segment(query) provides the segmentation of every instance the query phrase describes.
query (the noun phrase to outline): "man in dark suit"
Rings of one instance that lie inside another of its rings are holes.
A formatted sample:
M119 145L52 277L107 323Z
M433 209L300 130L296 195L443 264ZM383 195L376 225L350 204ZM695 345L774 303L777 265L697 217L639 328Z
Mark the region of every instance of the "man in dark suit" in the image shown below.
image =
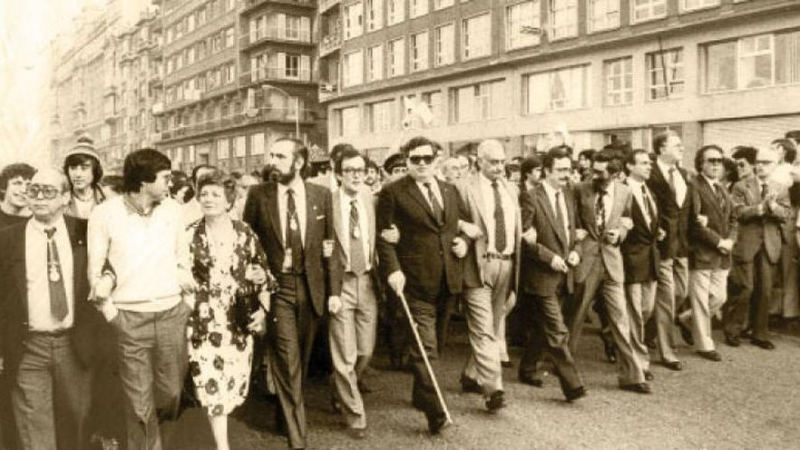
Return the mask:
M655 301L660 262L659 242L665 238L665 231L659 227L659 212L652 193L645 183L652 173L652 163L647 152L643 150L635 150L629 154L626 163L627 178L625 182L630 189L634 200L631 207L632 226L621 248L625 273L625 286L632 331L632 347L644 372L645 380L652 381L653 376L650 370L649 354L645 341L645 325L652 315Z
M438 354L436 326L437 316L445 312L447 298L462 291L463 279L461 258L467 253L466 237L459 233L458 222L467 219L468 215L455 186L436 180L434 167L436 143L422 137L414 137L401 147L401 153L407 157L408 175L384 186L379 196L377 211L378 229L385 230L395 225L401 237L395 245L379 238L377 245L383 273L388 276L388 284L398 295L404 294L427 354L435 371ZM431 435L439 433L448 423L417 346L413 345L409 353L414 375L412 402L415 408L425 413Z
M573 294L573 269L580 261L579 248L576 241L574 196L567 187L571 171L571 163L568 146L560 146L550 150L543 159L543 165L545 178L542 184L521 195L522 230L532 227L537 231L538 239L535 244L523 246L520 275L521 304L528 312L532 330L527 340L519 370L519 379L524 383L541 387L540 364L549 357L555 365L554 374L558 376L563 393L569 402L587 395L568 346L569 333L562 316L561 309L567 296Z
M91 399L89 369L95 357L94 340L102 319L88 301L90 289L87 274L86 220L62 216L70 198L68 182L64 174L56 169L43 169L33 176L26 192L34 218L8 227L0 233L0 287L0 368L10 379L13 409L22 448L26 450L53 449L69 449L82 450L87 448L86 423Z
M768 321L770 298L784 237L781 231L782 224L791 217L791 208L788 193L784 187L770 180L770 176L778 161L778 154L771 149L759 149L756 164L756 177L749 177L735 184L731 195L734 206L734 212L739 224L738 240L733 247L733 267L730 277L730 299L723 307L723 318L726 343L735 347L740 345L741 333L751 311L751 301L755 303L752 308L754 312L750 318L753 331L751 342L758 347L769 350L774 349L774 345L768 338Z
M687 329L691 323L692 335L695 348L699 355L711 361L721 361L721 357L715 348L712 336L711 320L726 300L728 276L730 268L730 255L737 238L737 224L732 212L733 208L729 194L721 183L723 168L723 150L715 145L708 145L699 149L696 155L695 166L699 175L695 179L691 201L690 234L692 241L689 260L690 268L690 292L691 310L681 314L679 319Z
M575 272L576 294L565 309L566 322L570 331L570 350L575 353L588 309L597 294L601 294L614 342L619 354L619 383L622 389L645 394L652 392L645 380L643 369L632 347L631 328L624 288L625 275L620 245L625 239L631 224L630 212L632 196L628 187L615 179L622 166L608 150L593 154L591 164L592 180L578 184L575 190L577 233L583 235L580 241L582 259Z
M691 187L686 171L678 166L683 157L684 148L680 137L671 130L655 136L653 140L653 150L656 156L651 175L646 182L654 197L660 216L660 227L666 234L665 239L659 243L660 259L659 273L654 316L654 330L648 330L648 342L653 337L657 338L657 345L662 363L670 370L679 371L683 369L683 365L676 356L674 339L676 310L683 304L686 297L688 273L688 222Z
M270 181L251 188L248 194L243 217L257 235L267 255L271 271L278 279L280 290L273 296L268 319L268 344L274 358L273 373L290 447L294 449L306 447L306 421L302 387L319 318L324 314L326 298L326 260L332 251L332 234L331 194L327 189L304 181L301 176L308 162L308 150L298 139L280 138L271 145L268 152L268 170Z

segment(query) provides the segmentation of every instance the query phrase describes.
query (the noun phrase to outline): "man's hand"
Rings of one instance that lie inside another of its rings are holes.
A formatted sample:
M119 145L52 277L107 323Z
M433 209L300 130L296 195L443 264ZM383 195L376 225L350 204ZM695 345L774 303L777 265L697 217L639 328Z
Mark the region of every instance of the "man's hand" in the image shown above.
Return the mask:
M569 268L563 258L555 254L550 263L551 268L555 271L559 272L568 273Z
M534 246L537 242L538 236L537 232L534 227L530 227L522 234L522 238L525 243L530 246Z
M265 312L269 312L271 307L271 294L268 292L263 291L258 294L258 298L261 305Z
M614 245L620 242L619 241L619 240L621 233L619 229L610 229L606 231L606 239L609 244Z
M398 270L389 275L387 281L389 285L398 296L401 296L403 292L405 284L405 277L402 271Z
M580 262L580 255L575 251L571 251L568 256L567 260L567 264L571 267L573 267L577 266Z
M259 309L249 316L251 320L247 327L248 331L261 335L266 331L266 314L264 310L259 308Z
M513 309L517 302L517 298L516 293L515 291L511 291L508 296L505 303L506 312L510 312Z
M576 229L575 234L575 240L578 242L583 241L588 235L588 231L584 229L580 228L581 229Z
M662 228L658 228L657 239L658 242L663 241L666 237L666 233Z
M329 258L332 256L334 247L334 241L331 239L325 239L322 244L322 248L323 258Z
M341 298L338 296L330 296L328 302L328 310L330 314L335 315L341 310L342 306Z
M460 259L464 257L468 251L468 247L465 241L459 237L455 237L452 242L452 250L456 257Z
M459 220L458 225L459 223L459 230L466 235L469 239L475 240L483 236L481 229L476 225L472 223Z
M763 202L759 204L757 210L757 214L758 216L762 216L765 214L766 210L766 202Z
M704 228L708 226L708 217L704 215L698 215L696 219L699 226Z
M110 275L103 274L94 287L89 297L92 301L99 304L103 303L108 300L114 287L114 281Z
M718 244L718 248L722 253L726 255L731 253L733 246L734 245L733 240L729 239L721 239Z
M393 223L390 228L382 230L380 234L381 238L388 243L394 244L398 243L400 239L400 235L399 231Z
M254 283L258 285L265 283L267 278L266 273L262 267L256 264L247 264L245 272L245 279Z

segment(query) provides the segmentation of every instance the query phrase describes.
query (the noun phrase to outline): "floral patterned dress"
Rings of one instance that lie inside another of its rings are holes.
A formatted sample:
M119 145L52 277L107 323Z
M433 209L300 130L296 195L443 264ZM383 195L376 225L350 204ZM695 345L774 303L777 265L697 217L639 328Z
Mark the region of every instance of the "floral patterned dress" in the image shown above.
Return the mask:
M233 221L234 233L222 242L217 242L207 233L205 219L200 219L188 227L189 248L193 274L197 284L195 309L190 316L187 327L189 346L190 369L198 399L210 416L230 414L232 410L243 403L248 393L253 353L253 336L234 322L234 304L236 296L256 295L261 291L276 291L277 283L268 270L266 256L257 238L247 224L237 220ZM263 285L256 285L244 277L248 264L260 265L267 274L267 282Z

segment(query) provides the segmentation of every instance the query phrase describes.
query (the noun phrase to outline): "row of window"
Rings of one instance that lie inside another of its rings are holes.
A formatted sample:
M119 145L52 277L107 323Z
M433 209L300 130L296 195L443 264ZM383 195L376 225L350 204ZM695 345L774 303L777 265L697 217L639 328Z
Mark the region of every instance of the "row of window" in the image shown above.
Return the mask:
M700 88L703 93L712 93L800 83L800 30L745 37L701 46L697 68L703 74ZM526 74L522 77L523 97L522 113L526 115L556 111L587 108L591 106L592 64L582 64L543 72ZM513 113L510 109L512 90L511 84L504 79L490 81L449 89L449 123L466 123L507 117ZM645 97L647 101L681 98L685 92L687 66L683 48L673 48L644 54ZM365 105L364 118L366 125L362 131L361 109L357 106L338 110L335 114L335 133L341 136L357 135L363 132L381 132L397 129L402 117L407 118L408 102L404 99L400 108L394 99ZM633 55L602 61L602 105L607 106L631 105L634 101L635 84ZM441 103L441 91L423 94L421 99L433 117L425 126L435 126L447 122Z
M181 17L166 27L166 44L169 44L185 35L193 31L216 17L235 9L237 0L210 0L187 14Z
M189 78L180 81L176 84L166 88L166 104L172 104L181 101L195 101L200 99L201 95L205 93L226 85L235 83L236 79L236 63L232 61L225 63Z
M539 35L546 34L550 41L578 36L579 0L529 0L507 7L506 21L507 41L509 49L539 44ZM343 6L344 29L344 40L355 38L365 33L381 29L384 25L389 26L405 21L406 0L386 0L384 16L384 0L363 0ZM588 32L592 33L620 28L620 0L585 0L585 14ZM665 18L668 12L667 0L630 0L631 9L630 18L631 23L640 23ZM679 0L680 10L683 13L719 6L721 0ZM408 18L412 19L427 14L429 10L429 0L408 0ZM454 5L454 0L433 0L433 9L437 10ZM548 22L542 26L541 17L543 13L547 14ZM739 2L748 0L733 0Z
M254 82L262 80L276 79L306 81L311 81L311 56L302 54L281 52L265 52L251 57L250 62L250 81Z
M182 49L177 51L166 58L166 73L168 74L197 62L201 61L207 57L220 52L225 49L231 48L235 46L234 27L229 27L222 30L197 41Z
M207 155L213 152L219 165L223 166L231 158L244 158L248 156L257 156L264 155L268 143L278 138L292 136L292 133L283 133L276 131L270 131L269 133L261 132L230 137L219 138L213 143L175 147L165 150L166 154L173 163L180 164L184 162L194 163L199 155Z
M251 18L249 22L249 42L252 43L269 38L291 41L311 42L311 21L310 17L293 15L281 13L275 14L266 14Z

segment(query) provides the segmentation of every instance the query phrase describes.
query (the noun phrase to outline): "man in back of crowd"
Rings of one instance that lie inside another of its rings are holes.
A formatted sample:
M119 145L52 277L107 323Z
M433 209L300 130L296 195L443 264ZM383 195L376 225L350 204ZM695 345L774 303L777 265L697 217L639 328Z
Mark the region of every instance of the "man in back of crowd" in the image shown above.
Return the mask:
M384 186L400 178L405 175L407 171L406 158L401 153L396 153L389 156L384 162L383 168L386 173L387 177L386 181L384 182Z
M15 163L4 167L0 173L0 191L3 191L2 203L0 201L0 229L4 228L15 223L25 221L31 214L26 195L28 185L36 170L31 166L25 163Z
M75 147L67 153L64 163L64 169L69 181L71 198L65 213L70 216L87 219L94 207L106 199L101 184L103 172L99 157L91 139L82 136Z

